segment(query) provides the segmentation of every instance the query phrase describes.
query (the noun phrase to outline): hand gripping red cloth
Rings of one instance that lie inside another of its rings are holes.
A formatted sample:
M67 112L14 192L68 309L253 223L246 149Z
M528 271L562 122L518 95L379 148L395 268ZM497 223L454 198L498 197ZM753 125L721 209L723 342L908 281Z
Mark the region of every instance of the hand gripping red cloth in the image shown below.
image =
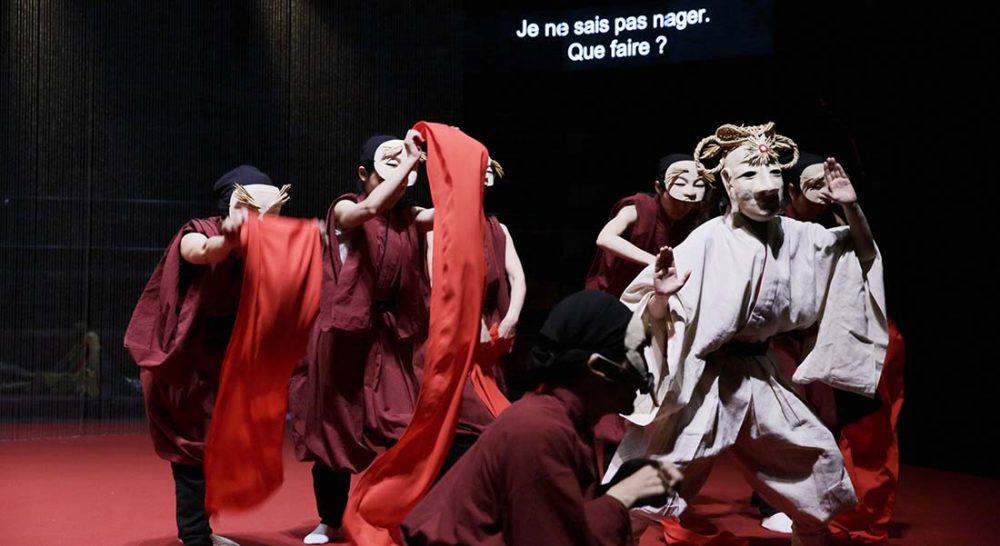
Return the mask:
M397 444L377 458L352 487L343 521L343 527L351 543L366 546L400 544L399 525L410 510L430 488L444 460L454 436L464 384L473 365L478 345L485 276L483 195L488 153L484 146L456 128L436 123L420 122L413 127L424 137L428 157L426 167L435 209L433 271L429 328L423 381L412 421Z
M479 345L475 359L475 363L470 373L470 379L475 393L495 418L511 404L498 386L493 372L497 361L511 350L513 339L499 338L498 323L494 323L489 329L490 341Z
M205 463L206 487L206 510L210 513L228 509L247 509L262 503L283 482L282 451L289 379L296 363L303 358L312 322L318 314L322 265L322 249L316 221L251 214L241 231L240 251L244 256L244 273L238 313L223 365L219 389L207 439Z

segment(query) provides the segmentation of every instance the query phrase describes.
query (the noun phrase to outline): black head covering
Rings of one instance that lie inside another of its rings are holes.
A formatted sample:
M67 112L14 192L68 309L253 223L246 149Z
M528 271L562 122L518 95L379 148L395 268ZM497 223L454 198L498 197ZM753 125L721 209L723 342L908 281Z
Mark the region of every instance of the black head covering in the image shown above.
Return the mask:
M808 167L815 164L825 163L825 158L813 153L800 151L799 161L796 164L784 172L786 183L792 183L796 188L800 188L800 180L802 172Z
M693 161L693 156L688 154L678 153L676 154L670 154L659 159L657 171L657 180L663 181L664 174L669 167L676 162L685 161Z
M398 137L390 135L375 135L366 140L361 150L360 161L361 164L374 163L374 156L379 146L388 141L393 140L398 140Z
M224 216L228 215L230 199L237 183L244 186L256 184L275 185L272 181L269 176L259 170L255 167L250 165L241 165L228 172L218 179L213 186L213 196L216 200L218 211Z
M528 367L530 372L540 380L553 379L573 375L593 352L615 361L624 360L626 352L625 339L627 326L632 318L632 312L616 298L607 293L594 290L583 290L569 296L556 305L547 318L541 329L538 341L532 350Z

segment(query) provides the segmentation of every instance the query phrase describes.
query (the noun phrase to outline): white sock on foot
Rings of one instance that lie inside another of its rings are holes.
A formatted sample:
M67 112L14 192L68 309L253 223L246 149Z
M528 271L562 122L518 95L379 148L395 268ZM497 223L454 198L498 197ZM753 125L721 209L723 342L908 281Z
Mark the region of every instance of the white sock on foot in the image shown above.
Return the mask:
M315 529L306 536L302 541L306 544L325 544L330 542L330 538L331 530L327 524L320 523Z
M790 534L792 533L792 521L784 512L778 512L762 520L761 526L766 529L779 533Z

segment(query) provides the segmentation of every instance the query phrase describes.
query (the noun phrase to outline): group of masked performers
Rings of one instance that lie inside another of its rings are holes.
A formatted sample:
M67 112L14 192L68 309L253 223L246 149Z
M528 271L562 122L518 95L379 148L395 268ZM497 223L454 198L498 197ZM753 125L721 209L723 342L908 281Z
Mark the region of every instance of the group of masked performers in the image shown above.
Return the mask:
M438 398L423 400L420 393L439 377L425 374L433 315L432 296L452 258L438 246L455 247L453 239L482 234L483 268L476 359L457 387L446 452L434 466L435 476L387 531L388 543L417 545L632 544L638 531L652 523L676 522L707 479L715 458L727 452L752 487L766 527L792 533L793 544L828 545L837 531L877 541L890 513L895 486L895 421L901 396L902 340L886 315L881 258L851 180L836 160L805 153L770 124L755 126L724 125L695 145L692 154L670 154L659 160L651 193L636 193L617 202L597 238L597 252L582 289L554 306L525 364L539 388L511 404L503 397L498 359L512 347L526 296L525 275L509 231L495 216L481 214L481 230L448 230L449 217L406 198L420 165L440 149L427 146L427 131L410 130L403 139L380 134L364 142L357 169L357 191L335 198L317 229L322 271L318 307L301 357L288 382L287 408L297 459L310 463L319 524L302 540L309 545L344 540L363 544L347 522L353 486L377 458L399 446L409 426ZM289 194L254 167L243 165L225 174L214 184L219 216L188 221L170 243L134 312L124 341L140 368L147 413L157 455L170 462L176 487L178 538L187 546L236 544L212 532L206 501L206 450L228 346L253 330L236 327L244 285L247 224L278 214ZM868 397L863 427L838 417L837 404L852 403L829 387ZM505 174L499 163L485 155L476 176L448 181L488 187Z

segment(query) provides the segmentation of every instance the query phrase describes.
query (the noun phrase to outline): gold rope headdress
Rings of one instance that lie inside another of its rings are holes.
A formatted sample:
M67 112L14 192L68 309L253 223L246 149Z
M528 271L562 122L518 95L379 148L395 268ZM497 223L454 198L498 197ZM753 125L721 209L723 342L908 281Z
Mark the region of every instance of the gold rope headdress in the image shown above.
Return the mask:
M723 160L728 153L740 147L747 146L745 159L752 167L779 162L779 167L783 170L789 169L796 164L799 158L799 152L797 144L789 138L775 133L773 121L762 125L742 126L727 124L718 128L714 134L701 140L697 145L694 152L694 159L700 175L710 182L714 184L716 177L723 167ZM789 151L793 154L791 160L785 163L780 163L780 153ZM718 158L718 164L712 169L705 166L704 161Z

